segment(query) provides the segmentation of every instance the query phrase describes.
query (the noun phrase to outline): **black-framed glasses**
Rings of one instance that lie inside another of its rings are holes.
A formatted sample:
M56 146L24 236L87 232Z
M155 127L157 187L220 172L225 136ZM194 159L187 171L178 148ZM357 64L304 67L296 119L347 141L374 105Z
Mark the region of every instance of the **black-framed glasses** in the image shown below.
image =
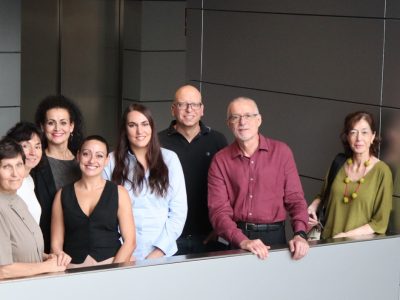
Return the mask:
M179 102L174 102L176 103L172 104L180 110L184 110L189 108L189 107L194 110L196 110L200 109L203 104L201 102L197 103Z
M244 115L233 114L228 117L229 122L233 123L237 123L242 119L246 121L248 121L254 119L257 115L258 117L259 113L254 113L252 114L242 114Z

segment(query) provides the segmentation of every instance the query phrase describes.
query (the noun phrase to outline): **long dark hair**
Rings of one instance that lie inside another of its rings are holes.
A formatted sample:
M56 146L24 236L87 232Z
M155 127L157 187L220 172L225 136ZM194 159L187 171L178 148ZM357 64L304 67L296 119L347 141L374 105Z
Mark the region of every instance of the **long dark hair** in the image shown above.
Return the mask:
M362 111L357 111L347 115L344 122L344 126L340 136L344 149L346 157L352 157L353 153L347 139L349 132L353 129L355 124L361 120L365 120L369 125L371 129L372 133L375 133L375 137L369 149L370 155L377 156L380 142L380 138L377 135L376 127L374 119L372 114L368 112Z
M121 125L119 131L119 136L118 143L115 150L115 167L112 176L112 181L118 184L123 184L128 181L132 186L133 190L138 193L142 190L145 182L145 170L142 164L138 160L135 164L132 177L128 179L129 170L130 166L127 162L128 151L130 151L130 144L127 135L127 117L130 112L137 111L143 114L149 122L152 132L151 138L149 142L146 154L146 160L149 171L149 176L148 185L151 191L157 195L163 197L166 195L169 184L169 180L168 169L163 159L157 133L155 127L153 118L149 109L141 104L131 104L126 109L123 114Z
M59 108L67 110L70 118L70 122L74 122L74 129L68 141L68 148L75 156L80 146L83 138L83 118L80 110L76 104L73 101L62 95L51 95L42 100L38 106L35 115L35 121L36 125L40 127L44 125L46 121L46 114L48 110L55 108ZM43 139L43 145L46 149L48 145L47 139Z

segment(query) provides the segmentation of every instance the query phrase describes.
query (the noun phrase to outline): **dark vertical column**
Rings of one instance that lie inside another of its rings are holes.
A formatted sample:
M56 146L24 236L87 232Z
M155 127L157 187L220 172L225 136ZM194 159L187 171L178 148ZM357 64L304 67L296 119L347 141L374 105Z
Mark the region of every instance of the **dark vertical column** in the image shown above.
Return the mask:
M61 51L61 93L75 100L80 106L84 114L87 134L100 134L106 137L112 144L115 140L118 116L117 105L119 101L119 37L118 33L120 8L117 4L119 0L89 0L85 1L75 0L62 0Z
M39 102L47 95L59 93L61 88L60 69L60 55L59 50L60 46L59 25L60 27L59 10L59 0L36 0L34 1L22 1L22 8L21 33L21 45L22 49L21 64L21 119L26 120L33 120L33 115Z
M161 129L167 126L170 120L169 108L175 91L178 87L186 82L186 48L185 25L185 15L186 1L125 1L124 50L124 68L123 91L124 105L133 102L142 102L151 109L157 121L157 128Z

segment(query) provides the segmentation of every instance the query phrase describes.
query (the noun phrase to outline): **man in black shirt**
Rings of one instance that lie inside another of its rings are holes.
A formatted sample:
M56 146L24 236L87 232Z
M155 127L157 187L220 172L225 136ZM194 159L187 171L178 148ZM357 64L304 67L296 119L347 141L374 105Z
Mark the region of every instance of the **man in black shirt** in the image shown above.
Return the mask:
M167 129L160 132L159 136L162 146L177 153L183 168L186 186L188 203L188 214L185 226L181 237L177 240L178 248L177 255L206 252L225 249L224 245L216 241L216 236L212 233L212 228L209 221L207 203L207 183L208 169L214 154L227 145L227 141L224 135L208 127L200 120L204 112L204 107L200 92L194 87L190 85L181 86L176 92L171 109L172 114L175 118Z

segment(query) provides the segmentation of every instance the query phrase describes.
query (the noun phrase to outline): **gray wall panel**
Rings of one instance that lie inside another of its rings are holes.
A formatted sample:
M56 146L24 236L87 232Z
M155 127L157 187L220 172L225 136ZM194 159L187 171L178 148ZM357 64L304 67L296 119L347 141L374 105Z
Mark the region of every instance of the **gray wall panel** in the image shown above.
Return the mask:
M107 0L93 0L89 1L65 0L63 4L63 13L61 61L61 74L62 82L61 89L62 93L76 101L80 106L85 118L87 134L101 133L111 142L116 138L114 134L117 130L118 110L118 87L118 57L118 36L116 36L117 16L115 1Z
M344 118L349 112L360 110L367 110L379 118L379 108L371 106L318 99L259 91L214 85L203 84L203 95L205 106L205 118L210 126L222 131L232 141L232 135L224 123L227 104L234 98L240 96L246 96L254 99L258 104L259 110L263 117L263 122L261 126L261 132L270 137L286 142L293 150L297 165L300 174L317 178L323 178L332 160L337 153L343 151L339 137ZM329 111L329 118L326 117Z
M380 92L383 33L383 22L379 20L310 16L205 11L204 56L203 81L212 82L313 96L340 99L375 104L379 103Z
M400 52L400 20L387 20L386 23L386 39L384 71L383 99L383 105L387 106L400 108L400 84L399 86L400 70L399 56Z
M323 183L323 182L324 181L311 178L303 177L305 176L300 176L301 182L303 189L305 197L305 198L309 204L310 203L314 200L316 195L320 193Z
M186 82L186 53L185 18L186 1L136 1L136 3L128 0L125 15L125 24L126 26L124 34L126 37L124 41L124 65L123 94L125 99L136 101L170 101L177 87Z
M396 0L387 0L387 12L386 17L391 18L400 18L400 1Z
M20 77L21 79L20 63L21 55L18 53L0 53L0 106L20 106Z
M382 154L383 152L382 158L391 168L393 172L394 182L394 194L400 197L400 109L392 109L384 108L382 111Z
M202 16L202 12L199 10L188 9L187 12L188 19L187 40L186 70L188 80L201 80L201 52Z
M185 26L185 15L186 1L147 1L143 2L142 19L142 49L147 50L159 49L174 50L182 50L186 49Z
M396 232L400 232L400 196L398 197L393 197L393 206L391 214L390 219L388 230L388 232L392 232L392 233Z
M141 53L136 51L130 51L124 50L123 81L123 97L126 98L140 100L141 75Z
M187 2L187 7L190 8L201 8L202 6L202 4L203 0L189 0L185 1Z
M20 96L21 74L21 45L20 41L21 37L21 0L0 0L0 137L13 125L20 120Z
M21 35L21 1L9 0L1 0L0 3L0 52L21 52L21 41L20 43Z
M384 11L385 0L311 0L296 1L290 0L282 0L278 1L274 0L249 0L245 1L241 0L232 0L228 1L222 0L204 0L204 8L209 9L248 11L284 13L330 15L376 17L383 17Z
M158 100L171 100L177 87L185 83L186 71L186 63L185 65L186 56L185 52L143 52L141 56L141 101Z
M186 50L185 27L185 15L186 1L127 1L125 9L124 49L149 50Z
M21 41L22 45L21 68L21 119L33 121L36 108L40 101L48 95L57 93L58 79L58 20L57 16L58 8L57 1L51 0L36 0L34 1L24 1L22 8L22 36Z
M2 137L7 131L10 128L16 123L19 121L20 117L20 108L18 107L10 107L4 108L6 107L0 107L0 137Z
M141 49L141 33L142 11L142 1L125 1L124 12L124 48L131 49Z

